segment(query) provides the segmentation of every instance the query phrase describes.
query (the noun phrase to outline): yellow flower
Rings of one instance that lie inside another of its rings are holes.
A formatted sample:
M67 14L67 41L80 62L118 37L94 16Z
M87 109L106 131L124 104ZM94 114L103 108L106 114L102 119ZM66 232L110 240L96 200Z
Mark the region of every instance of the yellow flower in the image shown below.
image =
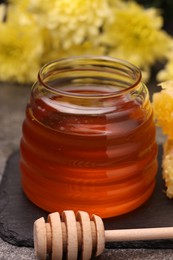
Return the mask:
M3 81L16 81L21 83L24 82L34 82L38 71L40 67L40 61L43 50L42 42L41 39L40 34L35 24L21 25L11 22L6 23L0 23L0 30L1 34L0 41L0 79Z
M169 80L173 79L173 59L170 59L167 63L164 69L160 70L157 75L157 80L160 82Z
M103 42L108 44L110 46L110 50L109 54L129 61L136 65L141 67L145 67L154 63L158 59L163 58L163 57L167 50L169 41L169 38L165 32L161 30L163 23L162 17L159 14L155 8L144 9L141 6L134 2L129 2L121 5L120 8L116 8L114 11L114 21L110 24L105 25L106 34L104 35Z
M107 55L127 60L141 68L143 72L144 81L149 77L150 71L150 65L154 63L157 59L164 57L170 40L168 35L160 29L163 23L162 18L155 8L145 9L131 1L114 0L37 0L9 0L7 22L0 24L1 35L0 40L0 61L4 61L0 69L0 80L16 80L20 82L29 81L35 77L40 66L49 61L68 56L85 55L83 54ZM4 20L4 9L0 8L0 20ZM24 63L19 72L17 72L17 65L14 64ZM32 69L30 65L32 62Z
M72 47L66 50L65 50L62 48L55 49L51 49L51 51L46 51L44 55L43 56L43 63L45 63L61 58L72 56L89 55L103 55L103 54L105 51L104 47L95 45L90 41L84 41L80 46L80 47L77 45L70 46Z
M173 80L173 38L170 43L170 48L167 54L167 62L164 68L158 72L157 76L157 80L160 82L166 81Z
M112 12L107 0L85 0L87 1L79 0L63 0L59 1L55 0L49 1L51 0L36 0L38 1L30 0L12 0L13 5L17 6L22 10L32 13L32 15L39 26L52 30L51 34L57 35L53 38L57 38L57 47L62 47L63 49L67 49L74 45L83 43L87 39L92 38L93 41L97 39L97 35L100 34L100 28L104 25L105 19L109 20Z
M59 37L61 41L61 45L63 49L67 49L74 45L79 45L86 40L92 39L92 41L96 41L97 37L100 33L100 29L103 25L104 21L109 18L111 11L110 7L108 5L106 0L85 0L87 1L79 0L65 0L61 1L56 1L56 7L54 11L54 17L57 17L57 23L56 32Z
M153 101L154 117L155 115L157 125L161 127L164 133L169 136L170 139L173 139L173 81L169 81L161 84L162 90L159 92L154 94L153 97Z

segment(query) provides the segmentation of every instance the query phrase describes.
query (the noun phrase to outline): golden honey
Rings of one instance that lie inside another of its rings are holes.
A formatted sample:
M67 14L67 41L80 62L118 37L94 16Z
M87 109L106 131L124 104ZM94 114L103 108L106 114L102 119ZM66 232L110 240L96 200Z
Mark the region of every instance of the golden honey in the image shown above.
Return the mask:
M38 80L32 88L30 101L26 109L26 115L23 125L23 134L21 142L21 154L20 165L24 192L31 201L40 207L50 212L71 209L75 211L82 210L99 215L104 218L126 213L142 205L151 195L154 189L157 169L157 145L155 139L155 126L153 120L152 108L149 99L147 88L141 81L141 74L139 69L125 61L104 57L74 57L55 61L46 65L39 72Z

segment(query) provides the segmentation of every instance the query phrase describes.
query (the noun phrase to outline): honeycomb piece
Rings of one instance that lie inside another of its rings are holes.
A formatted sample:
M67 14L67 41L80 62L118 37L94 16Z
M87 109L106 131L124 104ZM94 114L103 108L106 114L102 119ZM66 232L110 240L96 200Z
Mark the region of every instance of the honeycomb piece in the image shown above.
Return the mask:
M161 127L164 134L169 135L167 136L171 139L173 139L173 81L168 81L161 84L162 89L160 92L153 94L153 104L154 116L156 120L156 124Z
M163 177L165 181L166 190L166 194L169 198L173 198L173 140L167 139L164 145L163 159L162 163L163 171Z

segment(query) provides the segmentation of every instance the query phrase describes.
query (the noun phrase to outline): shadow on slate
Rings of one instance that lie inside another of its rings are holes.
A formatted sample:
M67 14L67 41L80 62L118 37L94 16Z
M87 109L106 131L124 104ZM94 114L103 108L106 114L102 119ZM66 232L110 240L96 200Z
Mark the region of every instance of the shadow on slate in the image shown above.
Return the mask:
M19 152L15 152L9 157L0 188L0 235L5 241L18 246L24 246L33 247L33 224L36 219L42 216L46 218L48 214L47 212L39 208L30 202L25 196L22 191L20 180L20 173L18 165L19 163ZM117 217L110 218L104 220L105 229L141 228L160 227L166 227L173 226L173 201L167 198L164 192L164 183L161 176L161 167L162 149L160 146L158 158L159 162L159 168L156 187L152 197L144 205L130 213ZM171 240L136 241L124 242L107 243L106 248L173 248L173 239Z

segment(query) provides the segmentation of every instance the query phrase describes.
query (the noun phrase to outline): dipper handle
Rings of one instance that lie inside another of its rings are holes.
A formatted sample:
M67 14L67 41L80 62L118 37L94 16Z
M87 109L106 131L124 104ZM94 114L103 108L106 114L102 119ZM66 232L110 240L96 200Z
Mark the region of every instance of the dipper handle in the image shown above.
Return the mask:
M51 255L51 260L62 260L64 257L68 260L78 260L76 259L89 260L93 256L97 256L101 254L104 250L105 246L105 242L123 241L142 240L165 239L169 239L173 238L173 227L163 228L132 229L120 230L104 230L103 222L101 218L95 215L92 215L91 220L87 212L80 211L75 215L73 211L63 211L61 215L57 212L49 214L47 223L46 224L44 218L40 218L34 222L34 245L36 257L40 260L46 260L47 255Z
M126 241L148 240L167 239L173 239L173 227L163 227L159 228L151 228L135 229L131 229L113 230L106 230L105 233L105 241L107 242Z

